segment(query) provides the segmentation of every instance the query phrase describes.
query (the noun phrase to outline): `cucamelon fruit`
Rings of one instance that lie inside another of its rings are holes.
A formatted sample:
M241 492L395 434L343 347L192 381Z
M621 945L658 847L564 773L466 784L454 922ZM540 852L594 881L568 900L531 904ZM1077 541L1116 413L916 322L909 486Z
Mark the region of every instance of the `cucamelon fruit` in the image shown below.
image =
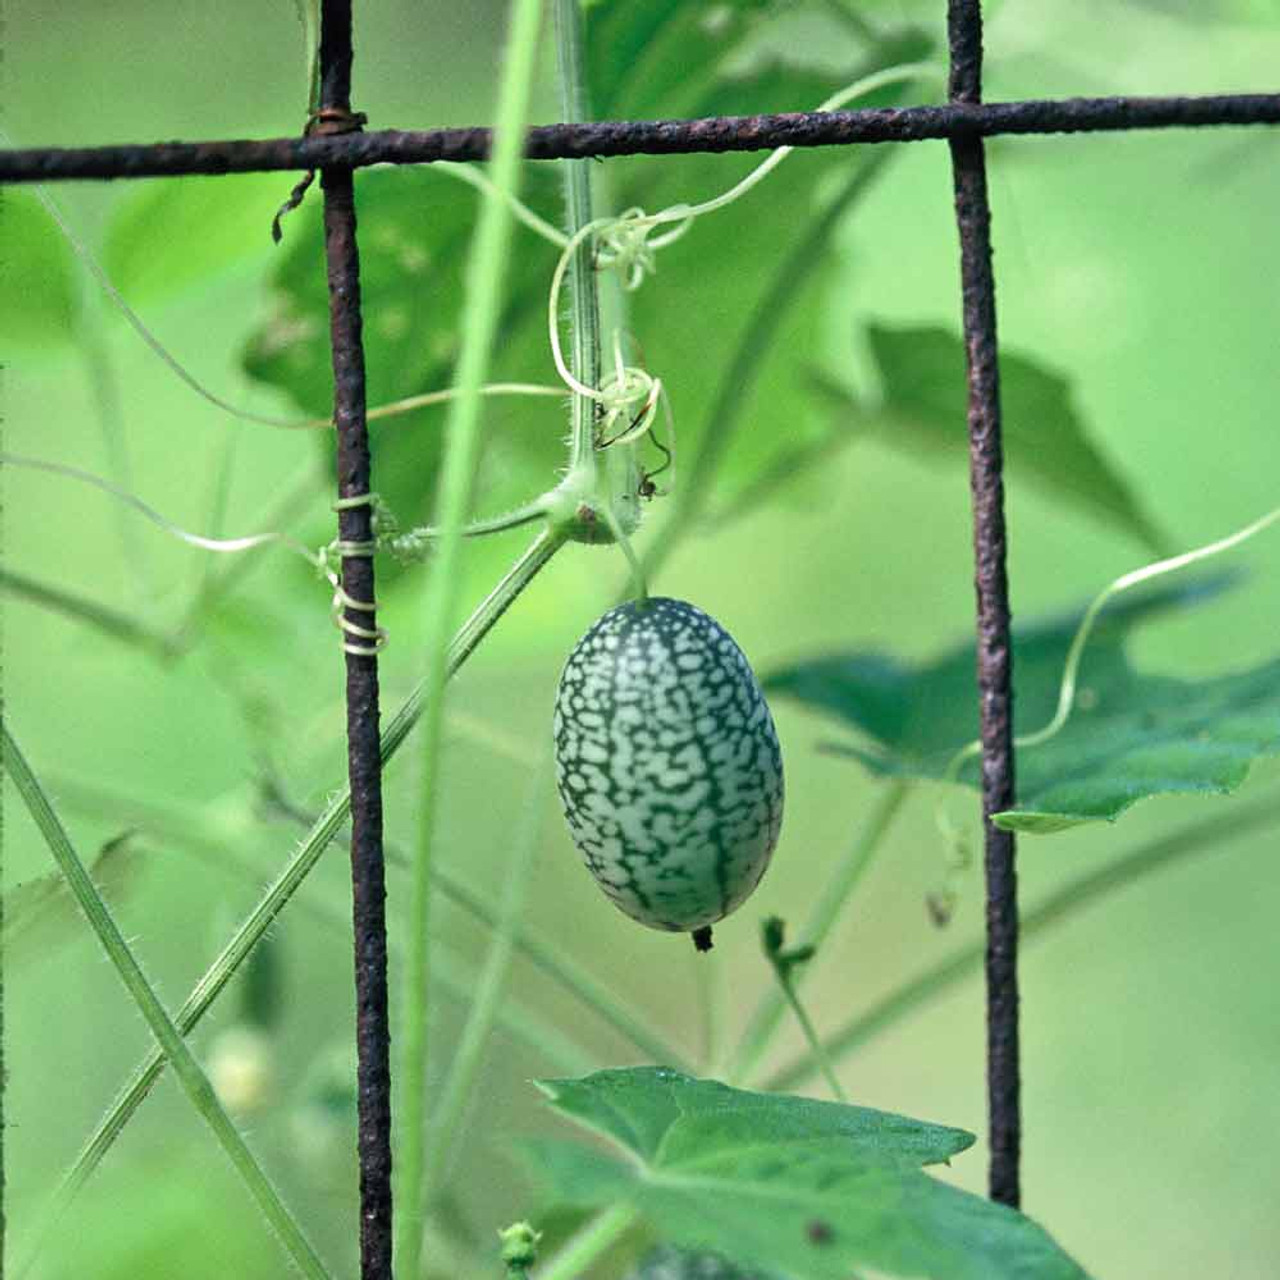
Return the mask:
M730 635L710 616L686 601L655 597L621 605L604 614L574 647L561 676L555 704L554 730L557 785L572 838L600 887L625 914L658 930L693 933L700 949L710 945L710 925L731 913L752 893L766 869L780 832L784 788L780 749L770 712L750 665Z

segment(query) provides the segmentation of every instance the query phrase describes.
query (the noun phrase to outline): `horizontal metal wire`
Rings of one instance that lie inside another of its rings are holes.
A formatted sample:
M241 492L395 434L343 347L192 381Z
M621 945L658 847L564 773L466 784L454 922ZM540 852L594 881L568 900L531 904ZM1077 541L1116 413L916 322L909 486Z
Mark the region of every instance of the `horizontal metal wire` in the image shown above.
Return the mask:
M805 147L1015 135L1037 135L1184 127L1280 124L1280 93L1218 96L1146 98L1125 97L1048 100L719 117L695 120L555 124L536 127L529 134L527 153L533 159L765 150L783 145ZM0 150L0 182L127 178L368 166L485 159L492 135L488 128L450 128L426 131L385 130L329 136L73 148Z

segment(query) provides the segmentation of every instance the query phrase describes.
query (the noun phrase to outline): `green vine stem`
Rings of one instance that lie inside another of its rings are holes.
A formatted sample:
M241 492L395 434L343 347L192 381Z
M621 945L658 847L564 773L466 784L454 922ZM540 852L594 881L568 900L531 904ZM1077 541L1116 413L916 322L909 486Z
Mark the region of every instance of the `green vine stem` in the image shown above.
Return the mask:
M496 197L483 202L465 276L466 298L456 384L459 395L451 404L445 428L446 448L437 501L441 529L426 608L426 717L422 737L421 823L411 891L408 956L402 1000L400 1090L402 1120L397 1157L399 1217L396 1246L397 1268L404 1277L418 1277L421 1267L425 1141L432 854L437 817L438 773L443 716L443 691L448 672L448 629L458 596L462 530L471 502L479 456L480 396L501 311L501 293L514 220L508 200ZM498 96L491 167L492 184L497 194L516 196L541 18L541 0L512 0L508 45Z
M627 1204L615 1206L598 1214L560 1249L538 1272L537 1280L576 1280L591 1273L587 1269L638 1221L638 1213Z
M1113 862L1049 895L1040 904L1021 915L1020 938L1025 941L1046 931L1114 892L1194 855L1224 849L1233 838L1275 825L1280 817L1274 796L1268 803L1240 811L1228 817L1214 817L1143 845ZM836 1063L982 968L986 945L979 940L959 950L881 1000L826 1039L823 1048ZM772 1074L758 1087L771 1091L794 1089L805 1083L819 1067L814 1054L806 1053Z
M55 860L108 957L172 1067L193 1106L209 1126L269 1224L280 1239L300 1272L313 1280L328 1280L326 1269L220 1103L209 1080L151 986L72 845L38 781L5 723L1 728L4 766L47 844Z
M763 920L761 932L764 953L774 972L777 984L800 1025L814 1059L835 1098L841 1102L847 1102L847 1097L805 1007L796 994L794 983L794 973L813 959L815 948L811 945L804 945L788 949L784 947L785 925L781 918L774 916Z
M484 966L470 993L470 1008L436 1105L424 1179L425 1197L428 1205L447 1177L452 1151L466 1111L466 1101L475 1084L482 1054L503 1001L504 988L515 948L515 937L533 866L551 774L549 752L545 752L530 773L524 814L513 839L509 861L501 873L506 886Z
M572 346L571 369L576 378L590 387L600 386L602 367L599 299L591 236L584 236L570 259L568 268ZM579 0L554 0L554 22L562 118L567 122L584 122L590 119ZM565 191L566 229L571 240L593 221L589 159L561 162ZM594 466L596 402L575 392L572 397L570 471Z
M256 884L261 878L258 868L231 852L256 836L257 829L249 820L230 820L222 814L251 806L250 798L228 794L212 804L207 816L198 816L158 799L135 795L70 778L58 778L58 790L73 808L111 819L193 852L218 869L231 869ZM523 922L515 932L515 950L652 1061L665 1063L689 1072L694 1068L687 1055L598 980L592 972ZM439 895L489 929L497 928L498 913L481 892L471 888L439 864L433 872ZM393 844L387 844L388 866L401 873L410 865L407 856ZM310 832L313 818L291 806L281 812ZM570 1075L578 1071L576 1066L567 1069ZM580 1049L575 1058L581 1063Z
M296 853L190 993L174 1020L182 1035L188 1035L212 1005L252 949L296 892L345 821L350 805L350 792L343 786L320 815ZM156 1050L143 1061L99 1125L59 1187L50 1210L47 1229L52 1227L95 1169L164 1069L165 1055ZM564 542L544 530L457 633L449 649L448 670L451 676L467 659L500 618ZM395 755L424 712L425 682L421 681L384 730L380 740L383 764Z
M857 888L883 842L908 793L908 783L893 783L882 788L875 807L837 873L827 883L800 934L802 945L821 948ZM727 1071L728 1082L734 1083L750 1077L767 1049L780 1023L787 1001L784 989L774 987L763 997L752 1016Z

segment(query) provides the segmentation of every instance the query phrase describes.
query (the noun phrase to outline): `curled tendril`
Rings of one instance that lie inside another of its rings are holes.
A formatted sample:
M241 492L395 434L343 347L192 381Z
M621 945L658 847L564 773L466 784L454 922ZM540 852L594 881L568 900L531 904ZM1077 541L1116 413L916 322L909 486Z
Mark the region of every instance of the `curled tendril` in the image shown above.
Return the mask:
M658 215L647 215L639 206L628 209L599 229L596 237L595 262L598 268L616 270L626 291L636 291L648 275L656 272L656 251L680 238L693 224L695 214L685 206L676 206ZM677 225L651 241L652 232L667 222L673 213L679 218Z

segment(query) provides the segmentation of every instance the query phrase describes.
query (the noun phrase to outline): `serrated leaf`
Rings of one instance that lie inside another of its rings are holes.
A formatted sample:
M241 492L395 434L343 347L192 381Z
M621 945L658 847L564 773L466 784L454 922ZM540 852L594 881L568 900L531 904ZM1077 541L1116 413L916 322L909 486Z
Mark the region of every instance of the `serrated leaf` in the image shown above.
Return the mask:
M739 1090L716 1081L693 1078L667 1067L608 1069L583 1078L547 1080L537 1083L558 1110L646 1158L681 1157L716 1144L840 1138L855 1141L866 1157L915 1164L941 1162L968 1148L975 1139L967 1132L914 1120L889 1113L804 1098Z
M72 254L61 232L34 194L12 186L4 191L0 206L0 231L5 249L0 256L0 339L22 346L37 346L68 341L74 336L77 310Z
M630 1204L665 1239L682 1248L713 1251L739 1267L775 1270L797 1280L846 1280L851 1269L873 1268L884 1275L936 1280L1076 1280L1084 1274L1037 1225L1013 1211L930 1178L919 1169L920 1160L962 1150L973 1138L961 1131L843 1105L741 1091L660 1068L631 1068L596 1073L579 1081L552 1081L543 1086L558 1109L624 1147L626 1162L571 1144L542 1141L528 1145L536 1169L562 1200L576 1204Z
M1015 484L1027 480L1049 496L1130 535L1157 555L1166 553L1168 540L1144 510L1131 485L1091 440L1074 404L1070 379L1031 358L1003 347L999 356L1005 471ZM947 458L959 462L967 458L967 401L964 347L958 334L932 327L893 328L871 324L866 333L882 384L882 406L875 412L862 406L850 392L824 383L823 388L860 432L870 428L883 443L917 458Z
M217 177L189 177L179 181L163 180L140 184L116 207L107 232L103 256L107 274L130 302L154 301L204 281L253 256L266 257L271 251L271 220L296 179L290 174L252 174Z
M995 819L999 825L1028 832L1051 832L1089 821L1113 820L1138 800L1168 793L1229 793L1242 783L1254 758L1280 751L1280 659L1250 670L1192 682L1140 673L1129 662L1124 648L1133 625L1161 611L1205 596L1203 586L1120 598L1101 615L1084 653L1075 708L1065 728L1049 742L1017 750L1018 806ZM862 730L872 740L868 746L842 745L832 749L856 757L875 773L940 779L955 752L977 735L974 648L966 643L920 665L905 664L881 653L847 653L795 664L769 674L763 682L766 690L794 698ZM1056 705L1064 661L1082 615L1074 614L1035 627L1014 629L1014 683L1019 732L1029 732L1048 722ZM959 781L977 786L976 761L962 769Z

